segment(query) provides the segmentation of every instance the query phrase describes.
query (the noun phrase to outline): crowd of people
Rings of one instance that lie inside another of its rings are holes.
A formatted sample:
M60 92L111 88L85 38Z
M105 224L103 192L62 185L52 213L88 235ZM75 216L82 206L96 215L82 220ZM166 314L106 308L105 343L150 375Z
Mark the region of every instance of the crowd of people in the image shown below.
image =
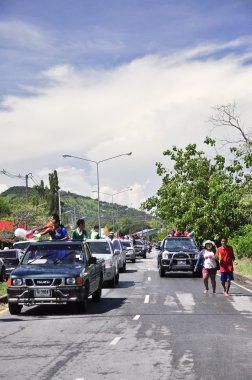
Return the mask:
M228 297L231 282L234 278L233 276L234 264L236 264L234 252L232 246L227 245L227 238L223 237L221 240L221 245L218 249L212 240L207 240L202 244L203 249L200 251L194 270L196 272L202 270L202 274L204 286L204 293L208 293L209 289L209 278L210 280L213 293L216 293L216 278L217 270L220 270L220 277L224 295ZM36 233L40 236L49 235L52 240L84 240L89 237L85 227L85 220L82 218L77 220L76 227L68 234L67 229L61 223L58 214L52 214L50 220L47 224L37 227L31 230L31 233ZM179 229L168 231L167 237L193 237L194 233L191 228L187 228L184 232ZM93 239L99 239L99 227L96 223L91 231L90 238ZM115 237L113 232L110 232L108 236L111 240ZM133 240L136 238L134 235ZM129 238L127 235L125 238Z

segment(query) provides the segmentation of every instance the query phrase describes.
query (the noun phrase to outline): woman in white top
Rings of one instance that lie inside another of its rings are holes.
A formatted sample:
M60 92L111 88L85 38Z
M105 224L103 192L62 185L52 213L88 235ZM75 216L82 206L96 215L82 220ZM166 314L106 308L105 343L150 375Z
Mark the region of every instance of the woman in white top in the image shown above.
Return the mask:
M198 259L195 266L195 271L199 270L200 267L204 267L202 269L203 280L205 288L204 293L208 293L209 288L208 287L208 280L210 276L213 293L217 292L216 291L216 282L217 262L215 257L215 253L213 251L213 246L215 245L212 241L208 240L203 243L203 245L204 249L199 253Z

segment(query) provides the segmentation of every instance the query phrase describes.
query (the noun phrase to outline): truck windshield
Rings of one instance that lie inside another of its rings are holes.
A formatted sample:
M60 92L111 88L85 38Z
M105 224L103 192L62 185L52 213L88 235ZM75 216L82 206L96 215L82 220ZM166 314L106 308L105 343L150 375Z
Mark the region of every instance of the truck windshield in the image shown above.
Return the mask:
M61 263L64 264L81 264L85 263L85 256L81 245L30 245L25 254L22 260L22 264L38 264L42 265L47 264L52 264L57 265Z
M197 250L197 247L193 239L187 239L179 238L175 237L177 238L166 239L164 242L164 246L162 247L166 250L171 251L180 251L182 250L193 251Z

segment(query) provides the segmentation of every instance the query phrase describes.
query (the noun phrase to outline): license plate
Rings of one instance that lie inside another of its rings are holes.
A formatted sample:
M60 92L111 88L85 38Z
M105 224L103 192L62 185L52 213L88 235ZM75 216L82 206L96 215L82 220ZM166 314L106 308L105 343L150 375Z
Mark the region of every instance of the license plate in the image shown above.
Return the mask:
M51 290L49 289L36 289L35 292L35 297L51 297Z
M178 265L185 265L186 263L186 262L182 260L178 260Z

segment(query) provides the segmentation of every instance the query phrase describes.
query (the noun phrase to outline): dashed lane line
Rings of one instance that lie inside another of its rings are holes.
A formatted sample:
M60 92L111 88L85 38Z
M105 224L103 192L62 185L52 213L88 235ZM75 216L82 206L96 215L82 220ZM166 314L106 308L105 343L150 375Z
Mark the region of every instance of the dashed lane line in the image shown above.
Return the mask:
M116 345L121 339L121 337L115 337L110 343L110 345Z
M151 297L149 295L145 295L144 303L149 303L149 298Z
M138 320L140 317L140 315L135 315L133 319L134 320Z
M151 277L148 277L148 281L151 281Z

